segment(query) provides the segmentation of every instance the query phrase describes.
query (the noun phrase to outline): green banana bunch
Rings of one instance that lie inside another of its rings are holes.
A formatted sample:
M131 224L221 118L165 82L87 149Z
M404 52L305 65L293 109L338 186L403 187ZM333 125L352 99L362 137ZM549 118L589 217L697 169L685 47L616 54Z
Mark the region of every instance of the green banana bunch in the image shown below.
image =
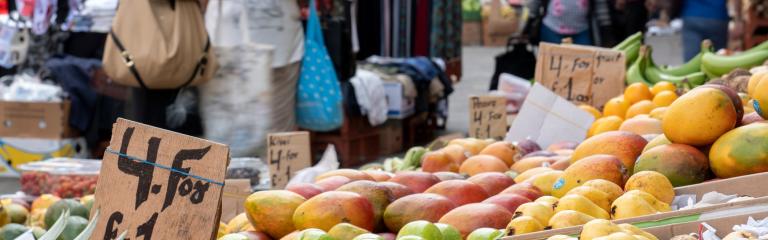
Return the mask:
M705 53L702 58L702 69L706 69L706 73L718 76L722 76L737 68L743 68L748 69L752 67L760 65L768 59L768 50L759 50L757 51L745 52L741 54L730 56L723 56L712 53Z
M629 66L635 61L638 55L640 48L642 44L642 32L638 32L632 35L631 35L611 49L624 52L625 56L626 65Z
M642 46L639 50L639 56L627 70L625 75L627 85L631 85L631 84L640 82L648 85L652 85L652 83L648 82L645 77L644 74L647 58L645 57L647 53L647 46Z
M670 82L681 88L687 84L691 85L687 87L695 87L703 84L707 81L707 76L702 72L697 71L683 76L679 76L668 74L656 66L652 59L652 50L650 46L647 45L645 55L642 57L647 58L643 60L645 64L644 71L644 75L646 80L653 84L664 81L666 82Z
M633 45L642 40L642 32L639 31L629 36L624 40L612 48L614 50L623 51L621 50L626 50L629 46Z
M765 41L760 44L755 46L743 52L746 53L747 53L759 51L768 50L768 41Z
M421 161L424 154L428 152L428 148L418 147L413 147L407 151L403 159L403 162L398 169L398 171L405 171L414 170L418 169L421 165Z
M684 64L680 66L672 67L662 67L658 68L660 72L668 75L677 76L684 76L696 73L701 71L701 64L702 58L705 53L712 53L712 42L709 40L704 40L701 44L701 48L700 53L690 60Z

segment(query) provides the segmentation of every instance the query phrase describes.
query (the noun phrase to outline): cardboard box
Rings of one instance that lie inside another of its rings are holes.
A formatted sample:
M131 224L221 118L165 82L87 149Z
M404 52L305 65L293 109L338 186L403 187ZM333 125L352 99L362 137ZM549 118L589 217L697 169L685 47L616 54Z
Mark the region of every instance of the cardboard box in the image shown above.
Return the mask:
M58 103L52 102L28 102L0 101L0 137L38 138L45 139L59 139L74 136L74 132L69 126L68 122L70 106L70 102L66 101Z
M462 45L467 46L474 46L483 44L483 39L482 22L478 21L472 22L468 22L466 21L462 23Z
M384 87L387 100L388 104L388 118L393 119L402 119L406 118L410 116L414 113L415 109L415 99L409 98L404 97L402 84L398 82L384 82Z
M642 228L662 227L663 226L689 223L699 221L704 221L720 217L728 217L768 210L768 188L760 187L754 187L755 183L763 183L768 181L768 173L759 173L750 175L720 180L676 188L676 195L696 195L696 199L700 199L703 194L714 191L726 194L748 195L757 198L750 200L739 202L719 204L706 207L676 211L638 217L634 218L615 220L614 223L631 223ZM573 235L577 234L581 231L581 227L575 227L544 231L508 237L504 239L513 240L545 239L551 236L560 234L569 235Z
M381 130L380 141L381 148L380 153L383 155L397 154L402 152L403 148L403 136L402 121L395 119L390 119L384 124L380 126Z

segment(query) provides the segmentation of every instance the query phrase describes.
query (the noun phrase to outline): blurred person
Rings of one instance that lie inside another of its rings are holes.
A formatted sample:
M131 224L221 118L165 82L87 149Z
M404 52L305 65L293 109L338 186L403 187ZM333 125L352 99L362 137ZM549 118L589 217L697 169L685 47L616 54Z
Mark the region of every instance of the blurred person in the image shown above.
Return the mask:
M618 11L619 15L618 17L621 24L620 28L621 32L617 33L622 37L619 38L623 39L637 32L645 32L647 23L649 20L649 12L646 6L646 0L616 0L614 3L614 8Z
M559 43L565 38L571 38L574 44L591 45L593 41L590 31L590 12L591 0L531 0L528 4L529 9L531 9L531 18L541 22L529 27L538 29L529 29L532 31L539 31L540 40L544 42Z
M726 48L729 34L729 23L730 19L728 11L728 0L682 0L682 6L680 14L683 21L682 40L683 44L684 60L687 61L696 56L700 51L700 45L703 40L710 39L716 49ZM734 21L739 27L741 24L741 0L731 0L734 11ZM648 0L647 6L651 9L655 9L661 2L658 0Z

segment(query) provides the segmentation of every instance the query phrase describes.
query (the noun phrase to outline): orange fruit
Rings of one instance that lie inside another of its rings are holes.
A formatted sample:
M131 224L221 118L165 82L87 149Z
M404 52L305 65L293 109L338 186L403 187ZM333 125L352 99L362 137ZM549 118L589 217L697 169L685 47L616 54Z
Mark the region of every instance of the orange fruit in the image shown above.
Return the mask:
M617 116L623 118L625 115L627 110L630 106L630 103L622 97L617 97L609 100L604 106L603 112L603 116L611 116L609 115Z
M625 119L629 119L642 114L649 114L653 109L653 104L651 101L647 100L643 100L634 104L627 110L626 114Z
M611 131L615 131L619 129L624 120L620 117L611 115L612 116L606 116L599 119L594 122L593 123L588 131L587 137L595 136L601 133Z
M663 117L666 112L668 108L669 107L659 107L654 109L649 113L650 118L654 118L659 120L663 120Z
M583 105L579 105L578 107L594 116L595 119L599 119L602 115L599 110L589 105L581 104Z
M676 91L676 89L675 85L669 82L663 82L665 81L657 83L651 88L651 93L654 95L656 95L664 91L672 91L672 92Z
M677 99L678 95L674 92L665 90L655 95L652 101L653 104L653 108L664 107L668 106Z
M625 89L624 94L624 98L632 104L644 100L651 100L653 96L648 86L643 83L635 83L630 85Z

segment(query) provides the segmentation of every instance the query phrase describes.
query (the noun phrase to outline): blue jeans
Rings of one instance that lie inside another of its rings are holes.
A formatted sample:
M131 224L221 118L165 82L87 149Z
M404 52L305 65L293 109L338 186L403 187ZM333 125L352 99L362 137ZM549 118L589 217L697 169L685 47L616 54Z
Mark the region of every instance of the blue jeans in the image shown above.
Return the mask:
M683 43L684 60L687 61L693 58L700 52L701 42L706 39L711 40L716 50L727 47L726 46L728 35L728 21L726 20L696 17L683 17L682 43Z
M560 34L546 26L547 25L542 24L541 29L540 37L542 42L556 43L557 44L561 43L564 38L570 37L574 44L585 45L592 45L592 41L591 36L589 30L585 30L576 34L572 35L566 35Z

